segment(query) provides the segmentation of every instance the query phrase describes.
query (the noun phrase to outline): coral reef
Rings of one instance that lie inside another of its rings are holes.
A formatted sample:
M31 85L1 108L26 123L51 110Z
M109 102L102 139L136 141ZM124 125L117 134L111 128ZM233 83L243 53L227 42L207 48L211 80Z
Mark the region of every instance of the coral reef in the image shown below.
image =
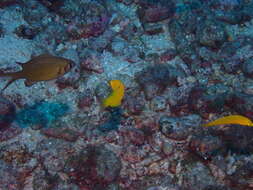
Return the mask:
M13 74L21 70L21 63L27 62L37 55L50 54L70 60L74 63L68 73L54 80L40 82L26 88L22 79L13 82L0 96L0 189L7 190L185 190L249 190L253 188L252 181L253 172L252 163L253 146L252 127L232 124L226 125L204 125L212 121L230 115L241 115L253 121L253 46L253 0L136 0L34 0L30 1L0 0L0 58L1 90L8 80L15 78ZM108 81L120 81L124 86L123 91L112 85L113 92L108 85ZM56 74L67 72L67 67L56 69ZM42 67L37 67L36 76L42 73ZM34 72L26 72L26 75L34 75ZM110 101L104 102L108 96Z

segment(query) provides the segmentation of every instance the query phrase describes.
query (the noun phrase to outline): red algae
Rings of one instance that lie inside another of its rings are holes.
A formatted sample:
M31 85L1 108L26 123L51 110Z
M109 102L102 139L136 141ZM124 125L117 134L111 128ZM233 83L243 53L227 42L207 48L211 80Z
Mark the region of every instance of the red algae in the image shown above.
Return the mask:
M4 130L2 132L0 129L0 142L6 141L15 137L22 133L22 129L18 126L15 124L11 124L11 126L10 126Z
M0 8L4 8L15 4L20 4L20 1L16 0L1 0L0 3Z

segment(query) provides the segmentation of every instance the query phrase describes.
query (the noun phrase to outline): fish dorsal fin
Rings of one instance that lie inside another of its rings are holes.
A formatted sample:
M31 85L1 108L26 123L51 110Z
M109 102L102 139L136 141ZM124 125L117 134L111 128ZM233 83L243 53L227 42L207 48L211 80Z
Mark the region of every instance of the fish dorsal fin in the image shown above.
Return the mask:
M38 60L42 58L49 58L53 56L47 53L44 53L46 54L42 54L37 56L31 56L31 59L25 63L21 64L23 65L19 64L24 67L24 66L28 64L29 66L29 64L33 64L33 63L37 61L35 60Z

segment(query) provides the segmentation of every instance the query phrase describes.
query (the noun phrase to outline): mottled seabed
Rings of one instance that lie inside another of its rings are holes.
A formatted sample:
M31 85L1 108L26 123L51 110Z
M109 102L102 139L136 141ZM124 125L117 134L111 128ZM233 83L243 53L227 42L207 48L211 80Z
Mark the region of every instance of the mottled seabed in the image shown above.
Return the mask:
M22 63L31 64L24 77L14 81L0 94L0 190L248 190L253 189L253 127L235 124L204 127L204 124L227 115L241 115L253 120L253 0L247 0L75 0L0 0L0 88L3 89L10 79L3 73L14 72L18 73L23 68ZM50 59L33 59L40 55L52 55L74 61L74 65L61 66L61 62L42 69L41 62L48 64Z

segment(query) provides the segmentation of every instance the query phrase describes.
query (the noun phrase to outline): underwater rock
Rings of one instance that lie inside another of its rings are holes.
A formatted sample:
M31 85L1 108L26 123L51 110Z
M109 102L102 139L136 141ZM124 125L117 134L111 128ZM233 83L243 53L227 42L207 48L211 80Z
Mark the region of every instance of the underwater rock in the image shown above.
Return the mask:
M206 88L201 86L194 86L196 87L192 88L189 94L188 101L188 105L190 110L201 115L203 117L207 117L209 113L220 113L224 111L224 107L226 103L226 102L230 96L230 94L226 93L215 94L209 95L206 94ZM218 89L223 87L224 86L215 85L211 88L215 89L216 88Z
M244 64L242 62L240 59L231 59L233 60L229 59L231 60L227 60L223 63L225 64L222 64L222 68L226 73L233 74L237 74L238 72ZM245 74L246 76L247 74L247 70Z
M128 162L133 164L136 163L140 162L142 159L143 161L144 155L140 154L140 150L139 152L138 148L139 150L138 146L130 145L126 147L125 147L122 153L122 159Z
M55 11L59 10L59 8L63 5L64 1L62 0L39 0L41 4L42 4L46 7L51 11Z
M4 37L4 29L2 24L0 22L0 38Z
M175 44L177 52L183 61L184 61L189 64L195 63L197 59L196 54L195 56L197 47L196 40L194 39L188 39L186 38L187 34L183 25L178 22L180 21L175 20L171 20L173 21L169 22L168 27L170 34L172 42ZM194 25L193 23L192 25Z
M253 17L253 2L251 1L243 1L241 2L245 5L243 5L242 14L242 18L241 23L250 21Z
M110 95L111 91L111 89L109 85L104 81L100 83L95 87L95 94L99 101L100 102L102 103L104 99L108 97Z
M170 61L176 57L177 53L178 52L174 49L168 49L168 50L161 54L160 57L160 61L163 63L169 61Z
M240 165L238 164L237 168L236 166L236 170L230 177L229 175L230 183L231 187L235 188L239 190L248 190L252 189L252 181L253 172L252 161L248 161L250 162L242 162L244 163Z
M61 77L56 80L57 87L61 90L67 88L71 88L76 89L80 86L78 86L78 82L80 78L80 69L77 67L65 75Z
M66 128L50 128L46 129L42 129L40 132L45 135L49 137L51 137L66 140L64 141L74 142L78 139L79 135L80 134L76 131Z
M6 189L10 190L19 189L23 189L25 182L37 166L38 164L37 160L33 157L33 155L26 147L26 146L21 145L18 141L1 147L0 162L0 172L2 176L2 177L0 181L0 189Z
M39 169L41 170L36 170L34 173L32 183L33 188L39 190L45 190L54 189L54 188L59 180L58 179L57 177L49 174L47 170Z
M1 0L0 3L0 8L4 8L15 4L19 4L21 2L17 0Z
M187 189L192 189L192 187L194 187L193 189L203 189L211 185L216 185L215 180L215 179L207 166L200 162L196 162L192 163L191 165L191 163L187 165L185 169L183 178L184 182L184 187Z
M225 105L231 109L229 110L232 110L238 113L239 113L244 116L251 118L253 118L253 99L252 95L244 93L238 92L235 91L234 93L229 96L228 97L226 100Z
M133 3L134 0L117 0L117 2L120 2L126 4L124 5L129 5Z
M251 58L246 60L242 63L242 71L246 77L251 77L249 78L253 77L253 62Z
M253 130L251 127L235 125L229 125L225 130L217 129L211 132L211 133L213 136L217 136L221 139L225 146L224 147L226 151L230 151L234 153L243 154L251 154L253 151L253 147L252 142L253 144L253 139L251 138L253 134Z
M109 109L110 115L109 119L104 123L98 126L98 130L102 131L103 132L108 132L113 130L117 130L119 126L120 122L122 118L122 111L120 107L114 107Z
M176 82L177 77L182 76L184 76L184 73L179 70L169 67L171 66L161 64L157 64L148 67L135 75L135 79L140 86L144 91L146 99L148 100L152 99L155 95L160 94L162 93L167 86L172 84Z
M139 1L138 3L140 4L139 9L138 7L137 13L141 22L146 33L150 35L154 35L159 33L164 32L164 27L165 23L160 22L173 17L175 9L174 2L170 1L165 2L165 1L150 2L148 1Z
M65 1L64 5L60 7L59 11L58 9L58 14L66 19L70 20L67 30L68 35L73 39L77 40L83 38L96 37L100 35L106 30L109 20L109 16L107 13L106 7L104 5L105 3L98 1L81 1L83 2L72 0L67 0L69 1Z
M65 166L64 171L69 177L71 182L78 185L81 188L89 190L93 190L99 187L103 189L111 183L116 180L119 175L121 168L121 163L119 158L112 152L106 148L102 145L98 146L89 146L84 150L78 154L74 155L68 160L66 162Z
M80 64L81 70L82 71L89 71L101 74L104 70L101 64L101 58L98 54L90 52L87 52L83 55L85 56L80 59L82 60Z
M197 29L196 35L199 40L200 44L201 44L208 47L217 48L221 46L226 40L227 42L227 34L225 30L225 28L223 24L216 21L214 20L208 19L201 23Z
M94 101L94 95L90 89L86 89L84 93L82 93L78 96L77 105L79 109L83 109L88 108L91 106Z
M58 172L63 170L65 165L66 160L70 158L75 151L73 148L73 144L69 142L65 141L61 139L51 138L45 138L44 136L40 142L35 145L33 153L36 157L36 158L40 158L40 165L41 163L46 172L47 170L49 174L54 176Z
M120 128L119 132L124 138L124 144L130 144L130 143L138 146L143 144L145 139L145 136L142 130L136 128L130 127L125 127L121 129Z
M9 127L14 119L15 119L16 109L14 104L7 99L2 96L0 96L0 124L1 128L0 126L0 131L3 131Z
M201 135L199 136L195 136L190 140L189 149L195 153L200 156L205 160L213 158L211 157L215 155L216 155L221 151L224 146L223 142L220 139L220 138L208 135Z
M26 146L22 145L17 142L12 142L14 143L9 144L6 146L2 146L0 150L0 159L5 161L7 163L12 164L13 168L20 170L18 171L23 171L27 172L30 171L30 172L36 167L38 163Z
M137 115L141 114L142 110L143 111L145 107L145 99L143 97L137 96L138 97L134 96L129 96L127 93L125 97L124 96L124 101L123 106L124 104L125 108L127 111L128 112L133 115Z
M159 128L162 134L171 139L180 141L182 140L186 140L188 136L190 136L191 135L193 130L195 129L198 124L196 123L194 127L194 124L190 125L188 122L188 124L184 121L184 117L181 117L181 118L166 116L167 115L160 117L159 122ZM197 118L196 122L199 121L198 120ZM195 118L194 116L193 118ZM186 117L185 118L186 120Z
M101 34L102 35L90 37L88 40L88 43L90 47L93 51L93 52L95 51L99 51L97 52L102 53L108 46L109 48L111 44L110 44L113 38L115 37L116 33L115 31L109 29L105 31Z
M170 1L168 1L165 7L165 4L164 6L158 3L154 4L147 4L140 7L138 11L138 15L141 21L145 23L152 22L156 22L161 21L173 16L174 15L174 11L175 7L174 8L174 3Z
M167 102L165 97L161 96L156 96L152 99L151 104L151 109L157 112L160 111L162 111L166 109Z
M9 126L7 126L9 127L3 130L0 130L0 142L6 141L15 137L22 133L22 129L17 125L13 123Z
M212 8L215 15L216 19L230 24L238 24L242 22L243 20L243 2L241 1L235 0L229 1L223 0L219 0L221 1L214 1L210 2L210 8Z
M0 160L0 173L2 176L0 182L0 188L3 189L14 190L21 189L19 188L23 185L22 182L20 182L18 178L19 178L17 170L13 168L10 164L5 163L3 160Z
M37 34L38 32L39 31L34 28L29 27L24 25L22 25L20 26L19 27L15 29L14 33L18 36L25 39L30 39L30 40L34 38Z

